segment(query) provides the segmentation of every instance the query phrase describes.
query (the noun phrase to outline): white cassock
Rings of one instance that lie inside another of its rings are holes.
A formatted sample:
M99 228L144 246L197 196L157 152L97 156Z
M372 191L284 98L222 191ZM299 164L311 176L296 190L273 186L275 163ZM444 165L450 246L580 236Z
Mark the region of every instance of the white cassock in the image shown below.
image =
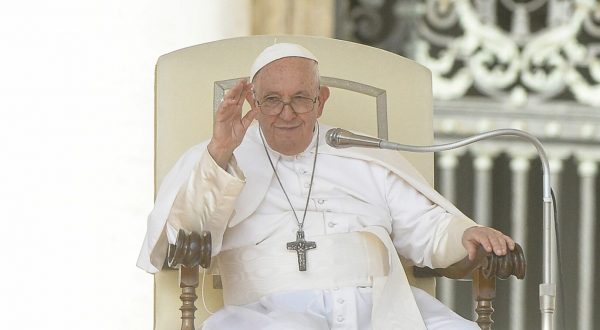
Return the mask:
M165 178L157 196L155 207L149 218L148 231L137 265L150 272L156 272L164 262L167 240L173 242L178 228L194 231L209 230L212 235L214 263L222 278L225 307L205 321L205 329L478 329L475 323L464 320L423 291L410 287L398 259L397 253L421 266L446 267L466 256L461 240L464 230L475 224L430 188L424 179L396 151L335 149L325 143L324 134L328 127L321 126L318 157L304 227L306 241L316 241L317 247L306 252L307 271L299 272L296 252L287 250L286 242L295 241L298 223L268 161L258 130L258 125L252 125L225 172L217 165L206 151L206 142L189 150ZM285 156L268 149L278 174L298 217L302 221L311 178L317 134L305 152L294 156Z

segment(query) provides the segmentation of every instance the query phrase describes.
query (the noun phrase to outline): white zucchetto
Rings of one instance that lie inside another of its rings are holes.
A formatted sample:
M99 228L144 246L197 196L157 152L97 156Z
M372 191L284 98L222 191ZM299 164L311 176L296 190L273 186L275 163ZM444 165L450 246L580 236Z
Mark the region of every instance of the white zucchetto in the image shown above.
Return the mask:
M257 72L269 63L282 58L291 57L301 57L313 60L318 63L318 61L314 54L305 48L299 45L290 43L278 43L264 49L258 56L251 67L250 82L252 82Z

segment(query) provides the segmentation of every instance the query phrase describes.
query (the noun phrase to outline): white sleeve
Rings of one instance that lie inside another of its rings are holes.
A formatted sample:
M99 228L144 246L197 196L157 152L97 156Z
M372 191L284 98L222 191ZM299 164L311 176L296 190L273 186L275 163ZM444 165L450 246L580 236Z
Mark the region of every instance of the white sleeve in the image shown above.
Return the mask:
M392 220L392 240L399 254L409 259L419 266L440 267L446 267L460 260L466 256L466 251L462 244L462 235L466 229L476 225L473 221L461 215L453 215L440 206L433 203L426 197L399 177L390 171L386 180L386 197Z
M235 202L245 184L245 178L238 166L234 157L229 161L227 172L218 166L206 150L193 170L188 180L179 190L167 219L168 237L172 244L179 229L183 229L189 232L211 231L212 240L212 256L216 255L220 250L224 233L234 209Z
M205 143L193 147L184 154L176 163L163 180L157 194L154 207L148 217L146 234L137 261L137 266L151 273L157 273L162 267L167 254L168 242L174 243L179 228L190 231L210 230L213 238L213 250L216 254L220 246L222 235L233 209L233 203L242 189L245 179L234 158L229 162L227 172L218 166L207 151Z

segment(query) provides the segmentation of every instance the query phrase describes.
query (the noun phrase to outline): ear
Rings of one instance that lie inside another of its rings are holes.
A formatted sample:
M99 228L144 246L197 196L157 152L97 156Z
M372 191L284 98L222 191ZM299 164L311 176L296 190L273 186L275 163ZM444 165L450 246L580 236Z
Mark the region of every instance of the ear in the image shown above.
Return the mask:
M319 95L319 104L317 110L317 118L321 117L324 108L324 104L325 104L330 95L330 89L326 86L320 86Z

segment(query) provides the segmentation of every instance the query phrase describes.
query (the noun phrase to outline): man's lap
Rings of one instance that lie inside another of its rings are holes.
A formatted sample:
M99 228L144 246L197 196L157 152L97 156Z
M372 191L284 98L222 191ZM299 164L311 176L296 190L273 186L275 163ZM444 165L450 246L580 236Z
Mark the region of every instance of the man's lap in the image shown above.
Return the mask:
M273 329L310 330L348 329L367 330L371 329L370 319L372 302L370 288L345 288L338 291L328 290L314 290L276 294L264 298L257 302L242 306L227 306L208 318L204 325L203 330L224 329L256 329L269 330ZM462 330L479 329L476 323L463 318L424 291L417 288L412 288L414 297L428 330L443 329L458 329ZM354 290L354 296L349 299L338 299L340 293L348 295L343 290ZM342 309L338 306L340 301L347 305ZM338 313L343 310L343 314Z

